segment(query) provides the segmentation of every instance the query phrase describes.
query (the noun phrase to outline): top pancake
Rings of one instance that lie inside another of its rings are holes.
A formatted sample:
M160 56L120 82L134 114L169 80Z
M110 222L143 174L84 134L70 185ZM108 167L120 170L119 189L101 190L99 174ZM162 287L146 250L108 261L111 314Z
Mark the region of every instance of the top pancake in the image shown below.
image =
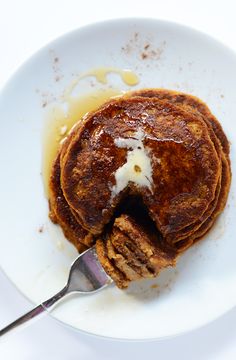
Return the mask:
M178 105L172 104L167 100L156 98L135 96L131 98L123 98L109 102L95 112L88 115L81 124L76 127L69 138L65 143L60 159L61 167L61 186L67 202L77 215L77 219L84 228L95 234L100 234L113 215L114 211L121 199L131 193L142 197L152 219L163 236L168 237L196 223L206 212L218 193L221 176L221 160L214 136L205 121L199 116ZM111 193L115 185L115 175L118 169L126 163L129 149L116 146L115 139L135 138L140 130L143 136L142 141L145 150L150 158L152 166L152 181L151 186L141 186L134 182L129 182L125 188L117 194Z
M144 89L127 93L127 97L140 96L151 98L155 97L160 99L164 99L169 101L174 104L180 105L184 105L188 106L193 110L202 115L203 119L211 126L222 147L223 151L228 158L229 154L229 143L221 125L214 115L213 115L208 107L205 103L195 96L179 92L173 90L161 89L153 89Z

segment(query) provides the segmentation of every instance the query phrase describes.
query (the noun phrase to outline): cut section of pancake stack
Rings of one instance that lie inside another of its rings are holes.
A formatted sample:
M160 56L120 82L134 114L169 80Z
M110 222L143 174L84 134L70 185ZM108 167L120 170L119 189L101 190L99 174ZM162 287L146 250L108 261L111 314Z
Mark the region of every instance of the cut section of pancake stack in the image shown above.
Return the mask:
M96 244L98 256L106 271L116 282L118 286L122 288L127 286L130 281L138 280L142 278L152 278L157 276L160 270L166 267L175 265L176 257L176 251L169 246L165 245L158 236L150 233L147 228L143 227L127 214L122 214L120 217L116 218L111 232L105 235L105 237L97 240Z
M205 104L195 97L173 91L158 89L146 89L130 93L110 101L94 112L88 114L78 122L60 148L53 166L50 182L50 217L54 222L59 224L68 240L74 244L80 252L96 243L98 257L107 272L121 289L127 287L130 281L154 277L165 267L174 265L179 254L205 235L225 206L229 190L231 176L229 156L229 144L220 124Z

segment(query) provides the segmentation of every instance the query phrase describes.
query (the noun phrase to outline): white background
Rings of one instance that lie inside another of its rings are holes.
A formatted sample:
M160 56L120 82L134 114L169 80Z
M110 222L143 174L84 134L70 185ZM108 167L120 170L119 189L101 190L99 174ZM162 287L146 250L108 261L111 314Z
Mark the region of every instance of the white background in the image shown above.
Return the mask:
M132 16L155 17L179 22L194 27L215 37L236 50L236 5L234 0L146 0L138 2L137 0L121 0L117 1L107 0L38 0L0 0L0 88L19 65L39 48L55 38L66 32L88 23L105 19ZM172 339L159 342L139 343L126 343L100 339L74 332L70 329L63 327L51 318L45 317L19 333L14 334L0 341L0 359L34 360L61 359L71 360L76 359L90 360L123 359L146 359L152 357L159 359L203 360L236 359L236 308L223 317L203 328L189 334ZM0 328L31 308L31 304L22 297L4 275L0 271Z

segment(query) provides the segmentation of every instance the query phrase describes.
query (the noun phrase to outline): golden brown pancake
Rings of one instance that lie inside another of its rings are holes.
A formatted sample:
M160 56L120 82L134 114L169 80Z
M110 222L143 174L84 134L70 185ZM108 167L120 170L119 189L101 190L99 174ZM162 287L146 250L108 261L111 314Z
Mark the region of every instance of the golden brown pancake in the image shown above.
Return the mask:
M54 164L50 184L50 218L60 224L66 237L81 251L95 242L98 256L105 270L120 288L126 288L130 281L157 276L160 271L168 266L174 266L179 253L185 250L208 231L224 208L227 200L231 178L228 141L221 126L205 104L197 98L190 95L162 89L145 89L126 94L121 98L109 101L96 111L88 114L76 125L62 145ZM144 159L139 163L130 161L135 151ZM137 174L143 179L140 183Z
M115 266L123 273L124 273L129 281L133 281L137 280L141 278L141 275L137 272L135 268L132 267L132 264L130 264L129 260L124 257L119 253L117 251L114 247L109 237L108 237L106 241L107 254L109 259L114 261Z
M139 95L150 98L155 97L168 100L172 103L182 106L186 109L186 106L193 110L196 115L201 116L213 133L211 131L211 138L214 144L219 157L222 163L222 175L218 185L218 187L215 198L210 205L204 216L199 219L196 224L187 227L185 231L182 231L182 234L178 233L175 237L175 242L181 240L181 236L184 238L188 237L188 241L181 241L178 246L179 248L181 244L187 244L191 245L192 241L204 235L210 228L215 219L225 206L229 189L231 179L229 153L229 145L227 139L219 122L211 113L207 105L197 98L193 96L169 90L159 89L146 89L137 91L128 94L130 97Z
M145 260L145 256L141 253L139 251L138 247L136 247L130 238L116 228L114 229L113 227L113 230L111 240L114 247L115 251L123 256L128 262L131 267L143 278L149 278L154 277L154 271L148 267L148 265Z
M143 255L143 259L146 263L149 268L156 274L162 269L168 266L175 264L176 255L176 251L167 244L164 243L160 234L150 234L150 230L143 225L142 226L138 223L132 218L128 215L124 214L115 220L114 227L115 228L119 229L121 233L122 233L135 244L135 248L139 250Z
M113 263L113 268L122 273L125 280L123 284L121 277L119 280L119 285L123 288L127 287L129 281L137 280L141 278L151 278L156 276L160 271L169 266L175 265L177 253L172 249L164 244L157 238L155 242L152 235L151 238L149 231L135 221L134 219L127 215L122 215L115 220L112 233L107 237L105 241L99 240L103 243L104 249L101 256L98 252L98 257L101 263L109 261ZM120 244L119 251L113 244L121 243ZM128 253L125 249L124 246L129 249ZM109 274L113 277L112 272Z
M151 98L153 97L157 97L160 99L164 99L168 100L172 103L180 105L180 104L187 105L194 109L202 115L206 121L210 123L215 134L220 141L224 152L227 155L229 155L229 143L227 138L220 123L212 113L208 107L205 103L195 96L179 92L173 90L161 89L143 89L133 92L127 93L127 96L142 96Z
M61 227L63 231L66 238L67 238L75 245L79 252L82 252L92 245L93 241L92 235L87 231L78 223L64 197L60 184L60 152L59 152L54 162L51 174L49 185L50 216L50 217L54 223L58 223Z
M107 250L105 244L106 239L98 239L96 242L96 250L98 258L106 272L115 282L118 287L122 289L127 287L129 283L129 281L126 276L120 271L108 257L107 254Z
M78 215L82 226L95 234L100 234L113 215L114 209L124 196L131 192L141 195L145 204L149 210L150 217L154 220L160 232L166 237L172 233L184 228L193 223L204 214L210 202L214 200L218 182L221 174L220 163L214 146L210 138L208 129L204 121L190 114L178 107L164 100L136 97L129 99L120 99L111 102L87 118L68 146L64 155L61 159L61 184L65 198L70 206ZM150 152L153 171L153 180L152 189L139 187L131 182L122 192L112 197L111 187L115 185L114 173L126 162L127 149L116 147L114 139L133 137L140 129L144 134L143 142ZM145 121L142 117L145 113Z

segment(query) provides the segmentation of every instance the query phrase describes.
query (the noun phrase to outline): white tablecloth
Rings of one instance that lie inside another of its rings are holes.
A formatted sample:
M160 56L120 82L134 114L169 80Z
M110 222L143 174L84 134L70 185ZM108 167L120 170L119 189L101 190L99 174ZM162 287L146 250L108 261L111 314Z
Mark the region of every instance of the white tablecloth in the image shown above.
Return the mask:
M134 16L153 17L171 20L189 25L214 36L236 50L236 23L235 19L236 5L234 0L149 0L142 1L128 0L113 1L109 0L88 0L84 1L74 0L42 0L38 1L28 0L0 0L0 82L2 86L15 69L27 58L39 48L53 39L68 31L88 23L105 19ZM105 340L78 333L61 325L54 320L47 316L21 331L0 341L0 360L6 360L10 359L25 360L81 359L86 360L127 359L134 358L138 360L152 358L160 359L203 360L236 359L236 308L223 317L203 328L188 334L172 339L156 342L130 343ZM0 271L0 328L31 308L31 304L18 292L5 276Z

